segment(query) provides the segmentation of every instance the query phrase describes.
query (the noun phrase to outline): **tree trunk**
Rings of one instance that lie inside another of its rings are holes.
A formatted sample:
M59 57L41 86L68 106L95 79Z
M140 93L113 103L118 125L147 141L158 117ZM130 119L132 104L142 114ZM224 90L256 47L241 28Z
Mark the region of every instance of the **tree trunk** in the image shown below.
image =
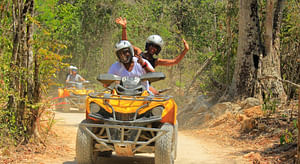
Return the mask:
M261 60L262 62L261 76L273 76L281 78L280 63L280 39L279 35L282 16L282 12L284 7L284 0L267 0L267 6L265 26L265 51ZM262 86L263 97L268 95L274 98L278 98L282 101L286 101L286 95L283 86L281 82L275 79L268 79L261 82Z
M32 134L33 130L32 128L37 116L38 110L36 109L28 108L27 103L31 105L38 102L39 98L34 93L35 88L33 74L35 68L34 63L34 57L31 44L32 43L33 25L30 17L33 17L34 9L34 0L13 0L13 49L11 58L10 69L10 85L15 94L9 95L8 106L8 110L14 110L17 126L24 127L24 132L28 134Z
M300 120L300 88L298 88L298 126L297 124L298 132L298 137L297 152L297 163L300 164L300 136L299 132Z
M256 0L240 0L239 3L240 8L239 13L239 33L238 44L237 57L235 65L235 69L232 82L227 94L226 94L225 100L234 99L241 99L254 96L254 90L256 78L256 74L258 66L260 50L260 33L258 13L258 5Z
M232 43L232 39L231 24L231 20L232 14L230 14L233 8L233 3L235 3L231 0L228 0L226 9L227 8L226 25L227 41L228 48L226 48L226 83L227 87L228 87L230 83L230 79L229 75L230 71L230 61L231 61L230 59Z

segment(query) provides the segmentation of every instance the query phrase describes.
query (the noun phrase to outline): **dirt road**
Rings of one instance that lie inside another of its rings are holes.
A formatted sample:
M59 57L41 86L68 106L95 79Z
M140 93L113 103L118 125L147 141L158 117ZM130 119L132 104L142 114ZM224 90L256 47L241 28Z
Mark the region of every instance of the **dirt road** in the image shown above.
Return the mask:
M207 140L200 138L196 138L191 132L187 131L180 131L178 141L178 155L175 164L225 164L234 164L247 163L241 161L244 159L240 158L240 159L233 155L235 151L234 148L222 147L213 142L208 142ZM77 126L80 121L84 119L86 113L64 113L56 112L56 126L61 131L57 131L58 138L63 138L64 142L63 143L68 149L68 153L64 153L59 157L45 159L45 157L40 157L41 159L36 159L35 162L38 163L43 163L72 164L76 164L75 153L75 143L77 130ZM118 157L114 156L111 158L104 158L99 159L99 163L110 164L154 164L154 159L152 154L141 154L136 157L132 158Z

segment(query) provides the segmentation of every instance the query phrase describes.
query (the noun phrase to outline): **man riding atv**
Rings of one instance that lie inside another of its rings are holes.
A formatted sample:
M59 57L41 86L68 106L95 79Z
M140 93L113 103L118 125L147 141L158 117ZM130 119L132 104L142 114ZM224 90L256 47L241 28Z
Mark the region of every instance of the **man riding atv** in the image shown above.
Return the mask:
M59 88L58 91L58 95L59 99L57 100L60 102L56 105L56 109L61 110L65 112L69 112L71 108L71 107L79 109L79 111L85 111L85 99L88 94L89 93L94 92L93 90L89 89L87 89L84 85L89 83L89 81L87 81L78 74L77 75L78 70L77 67L72 66L71 69L70 73L67 77L66 82L66 87L64 88Z
M67 84L69 82L76 82L85 81L84 77L83 79L78 73L77 75L78 69L78 68L73 66L71 67L69 68L71 68L71 72L69 73L72 73L68 75L66 80Z

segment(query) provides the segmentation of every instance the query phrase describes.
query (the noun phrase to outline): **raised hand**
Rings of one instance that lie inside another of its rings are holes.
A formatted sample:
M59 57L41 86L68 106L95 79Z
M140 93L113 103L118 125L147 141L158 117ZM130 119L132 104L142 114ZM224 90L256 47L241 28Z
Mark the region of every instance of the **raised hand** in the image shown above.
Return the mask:
M116 18L115 22L118 24L119 24L123 27L121 28L126 28L127 23L126 18L118 17L120 18Z
M185 49L188 50L189 50L189 46L187 42L183 39L182 40L184 44Z

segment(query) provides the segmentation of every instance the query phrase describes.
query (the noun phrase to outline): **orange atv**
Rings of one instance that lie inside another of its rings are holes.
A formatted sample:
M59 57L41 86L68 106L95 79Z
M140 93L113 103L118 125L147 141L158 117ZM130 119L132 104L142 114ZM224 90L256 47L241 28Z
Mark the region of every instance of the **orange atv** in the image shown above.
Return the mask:
M164 73L152 72L139 77L120 77L115 75L107 74L101 75L96 79L106 85L109 85L108 90L101 93L90 93L86 100L86 119L81 122L78 129L76 143L76 159L79 164L84 163L101 163L101 156L111 156L112 152L115 152L117 156L133 156L138 153L155 153L155 164L173 164L176 157L177 133L177 124L176 120L177 106L172 97L163 95L157 96L150 95L142 83L144 81L154 82L165 78Z
M58 91L58 104L56 104L56 109L59 110L66 112L70 112L70 108L75 108L79 109L79 111L85 112L85 103L86 97L89 93L94 92L94 90L88 89L86 89L84 85L85 85L89 83L89 81L86 81L82 82L67 82L67 84L66 88L59 88Z

